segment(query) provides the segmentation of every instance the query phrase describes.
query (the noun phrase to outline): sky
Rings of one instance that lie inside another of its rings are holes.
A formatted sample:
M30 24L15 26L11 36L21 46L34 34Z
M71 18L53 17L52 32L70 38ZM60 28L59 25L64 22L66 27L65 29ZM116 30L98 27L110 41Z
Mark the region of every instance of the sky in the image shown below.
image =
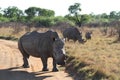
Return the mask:
M108 14L112 11L120 11L120 3L119 3L120 1L118 0L0 0L0 7L3 9L8 8L10 6L15 6L19 8L19 9L24 11L26 9L30 7L38 7L48 9L55 11L55 15L58 16L66 16L64 15L69 14L68 7L69 9L69 6L74 4L75 3L79 3L81 4L80 7L82 10L80 13L81 14L88 14L92 13L97 14L107 13Z

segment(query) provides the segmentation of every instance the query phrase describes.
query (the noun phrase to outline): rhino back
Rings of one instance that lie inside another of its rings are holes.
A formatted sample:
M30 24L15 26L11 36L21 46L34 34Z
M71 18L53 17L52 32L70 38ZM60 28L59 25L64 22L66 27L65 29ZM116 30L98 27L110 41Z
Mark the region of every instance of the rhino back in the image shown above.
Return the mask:
M67 28L67 29L63 31L63 35L66 39L67 36L67 38L77 40L77 38L79 35L80 34L77 28Z
M46 33L45 33L31 32L33 33L29 33L21 37L21 40L22 46L26 53L35 57L40 57L44 55L50 57L48 56L52 56L52 43L53 45L52 41L49 36L46 36Z

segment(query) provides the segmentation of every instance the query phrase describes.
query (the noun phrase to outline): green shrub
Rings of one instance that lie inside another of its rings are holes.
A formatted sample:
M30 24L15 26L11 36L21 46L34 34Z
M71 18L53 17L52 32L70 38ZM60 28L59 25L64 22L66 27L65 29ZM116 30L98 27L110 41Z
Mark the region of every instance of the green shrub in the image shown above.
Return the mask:
M0 17L0 22L9 22L9 19L5 17Z
M54 21L52 17L35 17L32 19L32 23L33 21L36 25L36 27L42 26L49 27L53 25L54 25Z

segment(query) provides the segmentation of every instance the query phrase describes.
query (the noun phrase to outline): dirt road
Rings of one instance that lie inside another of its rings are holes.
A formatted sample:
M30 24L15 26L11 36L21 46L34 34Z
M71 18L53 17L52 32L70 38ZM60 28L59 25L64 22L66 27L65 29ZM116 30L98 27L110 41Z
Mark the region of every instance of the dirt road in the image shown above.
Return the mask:
M48 61L48 65L49 71L45 72L40 71L42 70L42 66L41 61L39 58L30 57L29 61L30 67L31 68L25 68L19 67L23 64L22 57L17 47L17 42L10 41L4 40L0 40L0 80L73 80L68 74L64 72L64 68L58 68L61 70L58 72L51 72L52 70L52 61L51 57Z

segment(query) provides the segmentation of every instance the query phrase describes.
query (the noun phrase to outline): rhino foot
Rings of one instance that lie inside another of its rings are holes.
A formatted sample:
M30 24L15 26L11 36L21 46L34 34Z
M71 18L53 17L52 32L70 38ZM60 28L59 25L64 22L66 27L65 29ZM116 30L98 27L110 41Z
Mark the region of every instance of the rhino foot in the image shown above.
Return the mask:
M57 72L60 71L56 68L53 68L52 71L53 72Z
M42 71L48 71L48 69L47 68L43 68Z
M29 68L29 65L24 65L24 63L22 67L25 68Z

